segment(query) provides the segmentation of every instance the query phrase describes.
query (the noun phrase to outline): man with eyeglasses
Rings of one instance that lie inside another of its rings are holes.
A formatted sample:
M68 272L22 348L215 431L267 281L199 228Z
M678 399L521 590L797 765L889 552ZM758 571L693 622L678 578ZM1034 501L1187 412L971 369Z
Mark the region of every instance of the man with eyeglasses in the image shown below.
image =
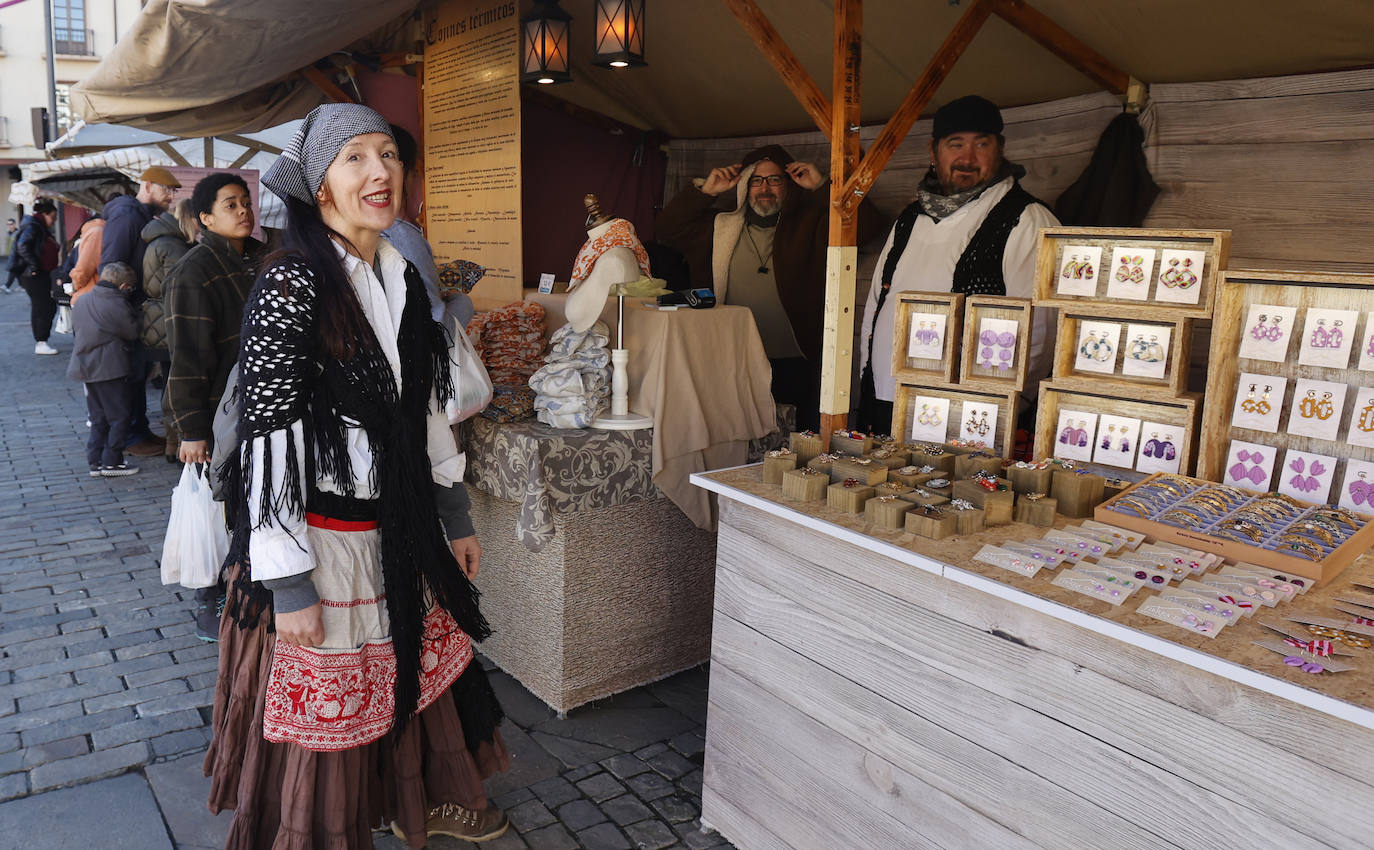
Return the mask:
M142 284L143 257L147 244L141 237L142 230L154 217L169 208L181 184L167 168L153 165L140 174L140 187L136 196L118 195L105 204L102 213L105 220L99 268L120 261L134 269L136 284L130 298L136 308L144 299ZM132 415L128 433L126 452L140 456L155 456L164 453L166 442L151 431L146 412L146 382L148 367L142 342L135 339L130 355L130 369L128 385Z
M820 352L824 312L825 270L829 204L829 181L813 163L795 161L784 148L772 144L750 152L740 163L714 168L705 179L697 178L666 205L656 224L657 239L683 253L689 263L692 286L713 289L718 302L750 307L772 368L772 391L775 401L797 405L797 426L815 428L819 421ZM881 232L881 219L866 202L859 210L859 241L861 245ZM734 189L734 207L723 212L716 207L719 197Z
M1001 111L988 100L972 94L943 105L934 116L929 169L917 188L917 199L900 214L877 261L864 312L860 344L862 363L858 428L886 433L890 429L895 383L891 368L896 300L889 297L893 291L959 292L967 295L1032 296L1038 229L1059 224L1052 212L1019 185L1026 169L1005 159ZM1031 381L1047 374L1053 311L1037 311L1030 344ZM1025 396L1031 400L1035 391L1032 383Z

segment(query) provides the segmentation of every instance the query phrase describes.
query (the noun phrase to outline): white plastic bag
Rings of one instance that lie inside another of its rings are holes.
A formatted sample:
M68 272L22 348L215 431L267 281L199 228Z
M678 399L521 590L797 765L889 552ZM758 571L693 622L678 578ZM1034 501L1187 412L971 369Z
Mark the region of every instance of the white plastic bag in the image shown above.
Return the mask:
M493 386L485 367L472 344L464 328L458 325L457 320L451 320L451 325L448 329L453 341L450 350L450 370L455 396L446 403L446 411L450 424L455 424L471 417L485 409L493 397Z
M70 306L64 305L59 305L55 318L52 330L54 333L65 334L73 334L72 314Z
M229 541L222 502L213 501L207 467L202 464L185 464L178 486L172 491L171 510L161 558L161 576L163 585L178 584L194 590L210 586L217 582L221 565L228 553Z

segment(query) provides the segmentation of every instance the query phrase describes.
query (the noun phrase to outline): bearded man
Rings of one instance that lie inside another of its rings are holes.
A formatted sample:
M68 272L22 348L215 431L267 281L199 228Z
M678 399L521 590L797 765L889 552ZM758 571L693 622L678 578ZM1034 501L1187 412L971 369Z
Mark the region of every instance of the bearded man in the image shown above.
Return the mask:
M896 300L889 297L894 290L1032 297L1038 229L1059 224L1052 212L1019 185L1026 169L1005 159L1002 115L995 104L974 94L942 106L934 117L928 172L918 186L917 199L900 214L878 259L865 308L861 336L861 385L858 427L886 433L890 427L895 386L891 368ZM1046 373L1053 313L1037 310L1030 343L1030 370L1032 382Z
M796 404L798 427L816 428L819 421L819 394L829 207L829 181L813 163L796 161L782 146L770 145L752 151L739 163L713 169L705 179L698 178L666 205L655 226L658 240L683 253L689 262L692 286L713 289L718 302L751 308L772 369L772 393L776 402ZM866 202L859 207L859 245L880 233L881 219ZM724 212L716 208L718 197L734 189L734 207Z

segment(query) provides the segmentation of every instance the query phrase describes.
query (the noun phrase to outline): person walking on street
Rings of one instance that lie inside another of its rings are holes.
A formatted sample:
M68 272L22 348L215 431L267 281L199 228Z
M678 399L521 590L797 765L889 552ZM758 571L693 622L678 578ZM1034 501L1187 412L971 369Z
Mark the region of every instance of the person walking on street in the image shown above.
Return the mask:
M510 821L487 798L482 779L510 765L498 727L503 713L472 647L490 633L472 583L482 558L444 405L451 392L445 338L415 267L381 237L401 206L401 163L386 119L362 105L335 103L312 110L261 183L284 200L287 218L285 250L269 259L247 300L239 365L239 459L225 464L235 526L229 557L231 585L220 633L219 673L206 771L212 778L210 809L236 808L226 845L231 850L277 847L372 848L372 828L385 822L414 849L439 834L480 842L504 834Z
M11 268L30 299L31 330L35 340L35 355L54 355L59 352L48 343L57 309L57 303L51 291L50 272L59 266L59 247L52 231L57 218L56 204L50 199L42 198L35 202L32 215L24 217L19 226Z
M124 433L129 421L125 380L129 367L128 348L137 335L138 325L129 297L136 279L132 269L124 263L112 263L102 270L100 280L73 308L74 346L67 370L67 377L84 383L90 424L87 446L87 457L90 477L121 477L136 474L139 468L125 463L123 456Z
M8 218L6 222L5 248L4 255L8 258L6 266L7 276L4 284L0 289L5 294L10 294L14 283L17 278L17 274L14 270L14 251L17 238L18 225L14 218Z
M141 309L141 338L148 360L162 364L164 382L161 407L166 459L177 463L179 439L167 406L165 381L170 371L170 355L167 326L168 299L167 292L172 270L197 241L201 229L190 198L177 201L172 210L161 213L145 226L141 235L146 244L143 269L144 300Z
M251 236L256 223L248 188L241 176L217 172L198 181L189 204L201 223L201 241L178 262L167 281L166 342L171 359L164 395L164 410L169 432L179 437L178 459L184 463L202 463L210 461L213 418L226 388L229 372L238 359L245 299L252 288L261 244ZM202 640L217 641L224 588L223 582L197 590L196 633ZM156 246L150 242L149 257ZM154 280L145 276L145 286Z
M103 215L107 222L103 239L100 267L112 262L124 262L134 269L139 278L131 298L136 307L141 306L144 296L142 285L143 262L146 246L141 234L144 227L158 214L170 206L181 184L169 170L161 166L152 166L140 174L140 187L136 196L120 195L105 203ZM144 347L140 340L135 340L131 353L131 366L128 381L131 415L128 452L140 456L155 456L165 452L165 440L150 431L146 410L146 382L148 370Z

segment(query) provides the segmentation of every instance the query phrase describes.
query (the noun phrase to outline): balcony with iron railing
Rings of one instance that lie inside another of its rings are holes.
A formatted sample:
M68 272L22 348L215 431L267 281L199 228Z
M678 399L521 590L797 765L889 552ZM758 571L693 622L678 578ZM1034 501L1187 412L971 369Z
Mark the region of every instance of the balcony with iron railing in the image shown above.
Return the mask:
M95 46L94 31L90 29L79 29L60 27L55 28L54 37L56 54L60 56L72 56L95 57Z

